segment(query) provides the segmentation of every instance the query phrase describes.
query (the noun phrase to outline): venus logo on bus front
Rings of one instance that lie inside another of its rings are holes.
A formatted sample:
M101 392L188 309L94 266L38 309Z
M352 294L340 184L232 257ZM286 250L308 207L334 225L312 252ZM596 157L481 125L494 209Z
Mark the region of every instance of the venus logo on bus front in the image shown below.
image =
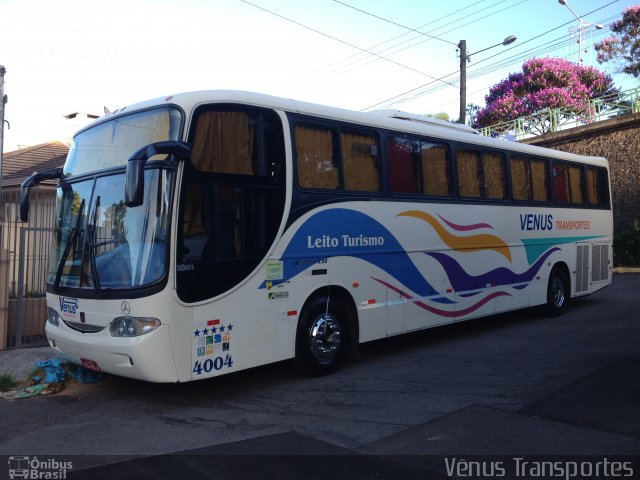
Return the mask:
M59 296L60 312L65 316L76 316L78 308L78 301L76 298Z

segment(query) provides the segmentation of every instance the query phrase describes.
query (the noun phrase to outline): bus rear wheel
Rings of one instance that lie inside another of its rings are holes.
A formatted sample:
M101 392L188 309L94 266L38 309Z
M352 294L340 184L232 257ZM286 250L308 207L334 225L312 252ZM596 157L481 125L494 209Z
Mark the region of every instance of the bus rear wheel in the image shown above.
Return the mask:
M319 296L303 308L299 321L296 339L296 352L295 363L298 370L313 376L321 376L334 372L343 362L347 338L347 330L346 317L337 303L326 296Z
M547 293L546 313L550 316L559 316L567 309L570 293L569 283L566 275L562 270L562 269L557 266L553 268L549 277Z

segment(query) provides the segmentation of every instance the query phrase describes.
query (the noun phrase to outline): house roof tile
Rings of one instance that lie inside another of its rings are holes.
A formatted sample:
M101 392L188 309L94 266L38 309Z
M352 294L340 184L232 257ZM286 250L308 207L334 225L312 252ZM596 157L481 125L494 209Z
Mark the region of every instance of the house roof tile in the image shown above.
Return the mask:
M19 185L35 171L43 171L52 168L63 167L69 148L70 147L59 141L53 141L6 153L3 155L2 168L2 187L10 187Z

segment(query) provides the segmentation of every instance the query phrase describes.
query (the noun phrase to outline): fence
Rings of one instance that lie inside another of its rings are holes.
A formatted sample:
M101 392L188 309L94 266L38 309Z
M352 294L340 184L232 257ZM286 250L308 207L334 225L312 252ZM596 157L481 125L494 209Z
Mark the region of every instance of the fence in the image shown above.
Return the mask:
M519 118L479 129L480 133L486 136L505 138L511 140L518 140L575 127L627 114L640 112L640 87L625 91L592 99L577 107L573 107L546 109L535 114Z
M46 344L44 329L46 319L45 280L48 267L49 251L53 229L55 193L51 190L33 190L29 223L23 223L18 220L19 204L19 192L15 190L2 192L0 218L0 349L36 346Z

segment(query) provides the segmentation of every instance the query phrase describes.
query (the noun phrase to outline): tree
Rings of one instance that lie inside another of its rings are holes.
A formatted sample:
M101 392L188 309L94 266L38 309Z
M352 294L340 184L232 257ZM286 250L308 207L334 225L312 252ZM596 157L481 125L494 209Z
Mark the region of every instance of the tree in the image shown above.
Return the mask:
M451 120L449 114L446 112L439 112L434 114L430 113L427 113L426 116L428 117L435 118L440 120L449 121Z
M469 103L466 108L467 124L472 127L477 124L476 120L477 114L482 110L481 106L473 103Z
M597 61L601 64L611 61L619 64L619 73L626 73L638 78L640 77L640 5L626 8L620 20L613 22L610 26L611 31L621 36L613 35L594 45L597 55Z
M613 82L610 76L592 67L587 67L559 58L535 58L525 62L520 73L512 73L504 80L493 86L485 97L486 107L477 113L474 127L479 128L489 126L523 117L545 112L549 109L561 109L563 117L590 116L588 100L607 95L614 99L619 91L613 87ZM550 130L551 126L547 116L540 115L540 121L527 126L541 134Z

